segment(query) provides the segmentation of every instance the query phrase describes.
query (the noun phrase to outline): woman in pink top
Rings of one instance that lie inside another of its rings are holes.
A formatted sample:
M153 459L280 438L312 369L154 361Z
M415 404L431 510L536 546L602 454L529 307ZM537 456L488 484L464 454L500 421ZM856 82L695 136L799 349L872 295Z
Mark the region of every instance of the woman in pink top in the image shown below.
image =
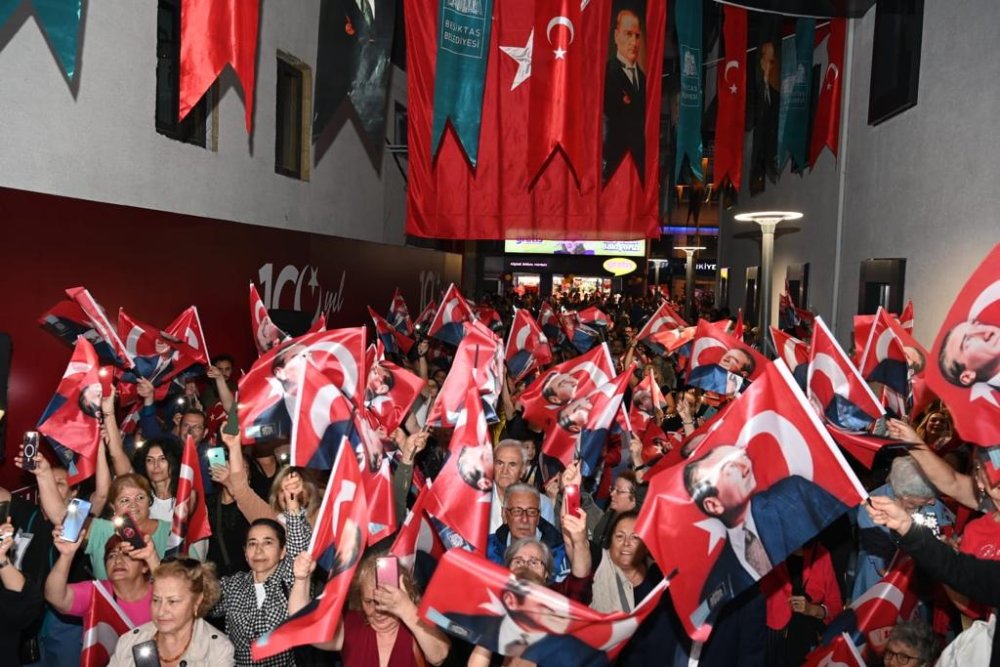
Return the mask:
M67 579L72 561L83 540L83 536L76 542L66 542L61 539L61 526L53 530L54 544L60 555L45 582L45 599L60 613L83 617L87 613L91 600L92 586L103 586L112 596L125 615L136 626L149 622L151 618L152 585L150 581L150 574L159 564L159 558L148 536L145 547L137 550L114 534L105 545L104 563L108 576L108 580L93 580L67 585Z

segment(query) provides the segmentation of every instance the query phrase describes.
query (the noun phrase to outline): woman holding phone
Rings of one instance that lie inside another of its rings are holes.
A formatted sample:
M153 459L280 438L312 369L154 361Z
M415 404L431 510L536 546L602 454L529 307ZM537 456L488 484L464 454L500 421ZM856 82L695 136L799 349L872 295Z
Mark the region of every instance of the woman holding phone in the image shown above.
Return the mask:
M153 572L151 619L119 638L108 667L122 667L147 664L162 667L211 667L234 664L234 647L224 634L202 619L219 599L220 589L213 567L188 558L180 558L166 561ZM146 664L136 658L142 654L150 661Z
M397 667L417 667L425 664L440 665L448 655L450 644L446 636L437 628L421 621L418 616L419 596L416 585L407 569L396 567L398 574L394 584L378 576L380 558L369 556L359 564L349 592L349 608L345 613L332 642L316 644L318 648L340 652L344 667L362 667L376 664ZM309 581L316 564L306 552L296 558L294 565L295 582L289 597L289 616L309 603Z
M93 586L100 586L113 597L126 616L137 626L149 621L152 590L148 575L161 563L149 537L143 549L135 549L115 534L105 542L103 564L108 575L107 579L67 584L71 564L83 540L83 534L75 541L64 540L63 525L53 531L54 544L59 556L45 582L45 598L58 613L81 617L85 615L89 607Z
M132 473L118 476L111 484L109 492L109 500L116 516L112 520L94 519L89 528L85 553L89 556L93 573L97 579L107 579L104 559L106 542L118 533L125 539L129 539L131 531L137 530L141 537L150 536L154 548L158 556L162 557L165 553L171 526L170 522L157 520L150 517L150 510L153 500L153 491L148 481L140 475Z

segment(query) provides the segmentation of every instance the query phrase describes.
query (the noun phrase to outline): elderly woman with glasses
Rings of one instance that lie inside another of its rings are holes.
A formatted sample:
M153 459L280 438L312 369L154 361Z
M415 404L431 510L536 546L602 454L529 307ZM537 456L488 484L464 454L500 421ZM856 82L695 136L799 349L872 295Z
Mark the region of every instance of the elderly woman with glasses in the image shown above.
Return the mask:
M72 562L83 540L72 542L62 540L62 525L53 530L53 545L60 554L44 584L45 599L59 613L80 617L84 616L89 608L93 587L102 587L107 594L115 600L126 616L135 625L140 625L151 620L150 609L152 594L152 586L149 580L149 574L159 566L160 560L149 538L142 549L135 549L115 534L105 541L103 562L107 575L106 579L67 584Z
M160 667L213 667L217 665L232 665L234 661L233 645L224 634L203 620L206 612L214 606L220 595L219 583L215 576L213 567L188 558L168 559L153 572L151 620L120 637L108 667L126 667L134 664L134 649L147 642L154 642Z
M143 476L132 473L117 477L112 483L109 490L109 502L115 516L110 520L94 519L89 528L85 552L90 559L93 573L97 579L107 579L107 572L104 559L106 542L116 534L126 516L130 517L134 521L142 535L150 538L157 555L162 557L165 553L171 528L171 522L157 520L150 517L150 510L153 500L153 493L150 483Z

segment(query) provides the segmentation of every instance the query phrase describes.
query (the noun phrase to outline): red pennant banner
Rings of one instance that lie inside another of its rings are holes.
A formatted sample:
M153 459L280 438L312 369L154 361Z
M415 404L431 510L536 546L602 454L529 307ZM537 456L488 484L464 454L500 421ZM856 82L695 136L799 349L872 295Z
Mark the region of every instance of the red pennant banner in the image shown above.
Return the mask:
M748 27L747 10L730 5L724 5L723 39L726 57L715 66L718 73L716 134L714 176L714 186L719 189L727 179L737 191L741 188L746 107L747 25Z
M835 158L838 154L841 115L842 73L844 66L846 32L847 24L845 19L832 18L830 22L830 33L827 43L827 57L828 61L816 109L810 145L808 164L813 167L823 149L828 146Z

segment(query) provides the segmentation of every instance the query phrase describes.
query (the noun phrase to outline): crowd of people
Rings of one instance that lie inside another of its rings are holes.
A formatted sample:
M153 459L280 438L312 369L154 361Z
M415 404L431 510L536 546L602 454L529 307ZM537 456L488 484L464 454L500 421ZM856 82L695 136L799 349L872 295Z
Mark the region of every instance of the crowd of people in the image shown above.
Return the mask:
M138 378L137 391L143 403L138 429L126 435L119 426L123 413L114 393L102 398L98 467L91 480L70 486L67 470L45 451L14 460L37 484L38 504L0 490L0 502L9 502L9 519L0 528L0 629L3 664L77 665L84 645L81 622L98 586L115 601L134 628L119 638L110 665L133 665L141 648L155 646L160 665L425 665L578 665L600 660L600 651L582 641L531 641L494 655L476 633L458 622L443 630L420 616L421 585L415 573L401 566L396 585L378 580L375 560L385 555L393 535L367 549L354 574L348 603L335 635L254 663L250 645L312 602L320 589L309 548L328 473L287 465L287 437L247 446L210 416L231 412L239 398L232 356L220 355L200 379L189 379L160 401L154 384ZM930 576L920 582L916 611L888 630L872 664L926 666L972 621L985 620L999 600L1000 566L986 562L1000 557L1000 480L986 473L992 451L961 442L945 405L935 402L913 421L890 419L888 434L908 446L882 450L870 470L851 461L873 498L845 513L725 606L705 644L689 641L667 593L615 658L621 665L684 664L693 656L703 665L797 665L822 642L830 624L885 576L902 549ZM625 398L625 411L639 401L670 440L660 441L654 453L635 438L610 439L599 467L584 476L580 461L547 478L539 462L545 433L524 419L520 397L531 379L505 377L490 434L493 442L487 559L510 570L513 582L553 592L550 608L569 598L603 614L632 613L664 577L636 530L655 461L719 413L720 398L688 385L675 356L656 354L637 339L637 333L662 302L658 297L593 296L557 304L575 309L596 306L609 319L599 330L620 373L636 364ZM407 353L389 353L391 360L426 381L420 394L395 431L380 434L391 465L393 501L400 526L419 491L417 480L434 480L449 455L450 430L431 427L426 420L450 369L445 355L430 359L432 341L424 338ZM180 475L183 440L190 436L199 444L211 537L205 554L166 554ZM532 618L532 633L561 633L557 613L540 620L525 608L532 596L515 587L499 600L513 618ZM492 327L503 335L516 306L538 315L538 297L509 295L488 302L501 317ZM76 540L65 538L72 514L84 506L92 516ZM656 405L636 387L650 376L664 402ZM567 342L553 346L555 364L580 354ZM209 461L204 452L211 446L224 447L224 459ZM123 519L138 531L138 541L123 534ZM711 516L716 497L707 496L701 506ZM522 641L501 627L499 641ZM566 500L567 488L582 490L572 503ZM705 319L726 319L729 313L711 312Z

